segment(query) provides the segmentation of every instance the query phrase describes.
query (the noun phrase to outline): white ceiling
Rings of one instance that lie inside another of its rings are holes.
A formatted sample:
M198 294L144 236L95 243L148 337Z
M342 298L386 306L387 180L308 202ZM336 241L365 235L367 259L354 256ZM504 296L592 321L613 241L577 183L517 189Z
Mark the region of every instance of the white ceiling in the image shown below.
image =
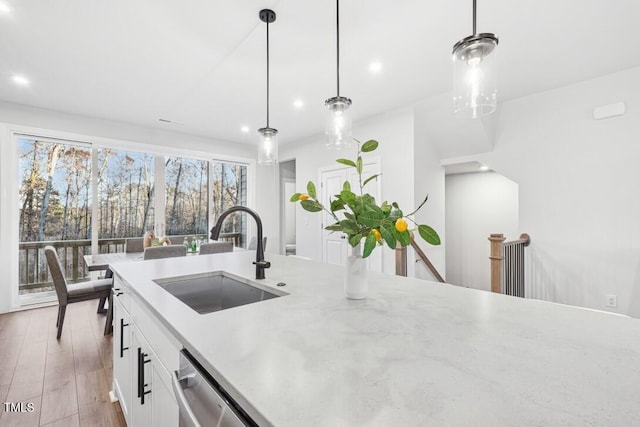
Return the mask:
M14 9L10 16L0 16L0 100L67 112L246 143L253 141L254 131L265 124L265 24L258 20L258 10L269 6L279 15L271 27L271 126L278 129L283 143L321 132L324 124L324 100L335 95L335 3L331 0L240 0L106 0L0 0ZM352 98L354 119L362 118L451 91L451 46L459 39L471 33L471 0L342 0L341 5L341 94ZM640 15L640 2L633 0L539 0L526 2L509 0L478 0L478 31L496 33L500 39L498 64L500 100L506 100L640 65L640 50L632 47ZM17 87L10 79L15 72L28 76L32 84L26 88ZM367 68L372 60L382 61L382 73L373 76ZM291 105L296 98L302 98L306 105L298 111ZM159 117L179 122L185 125L158 123ZM252 131L247 135L240 132L241 125L248 125Z

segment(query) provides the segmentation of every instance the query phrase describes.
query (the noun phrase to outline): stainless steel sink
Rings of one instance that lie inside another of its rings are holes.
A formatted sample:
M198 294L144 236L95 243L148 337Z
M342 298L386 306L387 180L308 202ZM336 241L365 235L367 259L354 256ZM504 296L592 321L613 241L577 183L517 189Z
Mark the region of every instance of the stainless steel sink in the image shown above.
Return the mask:
M223 271L216 271L206 273L157 279L153 281L198 313L203 314L279 297L287 293L264 288L259 284Z

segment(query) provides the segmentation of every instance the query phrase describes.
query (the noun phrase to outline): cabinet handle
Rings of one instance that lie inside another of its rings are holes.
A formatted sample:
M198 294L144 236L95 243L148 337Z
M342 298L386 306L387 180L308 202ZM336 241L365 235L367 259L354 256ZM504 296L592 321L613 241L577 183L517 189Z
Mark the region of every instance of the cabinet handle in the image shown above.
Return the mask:
M147 394L151 393L151 390L145 391L144 388L149 385L145 383L144 372L144 364L151 362L152 359L144 360L148 354L142 352L142 348L138 347L138 397L141 401L141 405L144 405L145 401L144 396Z
M123 290L122 292L120 288L113 288L113 292L115 296L119 296L123 294Z
M124 347L124 328L125 326L129 326L129 324L125 324L123 318L121 318L120 321L120 358L124 358L123 357L124 350L128 350L130 348L128 347Z

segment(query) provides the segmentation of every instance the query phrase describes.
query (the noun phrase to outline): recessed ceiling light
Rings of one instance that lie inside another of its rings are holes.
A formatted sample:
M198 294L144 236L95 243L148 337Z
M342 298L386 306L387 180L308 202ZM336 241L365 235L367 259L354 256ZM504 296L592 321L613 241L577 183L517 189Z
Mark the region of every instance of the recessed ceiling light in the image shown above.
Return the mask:
M369 69L372 74L378 74L382 69L382 63L378 61L374 61L369 65Z
M2 1L0 1L0 14L5 15L10 15L12 11L12 9L10 5Z
M14 75L12 78L13 82L18 85L21 86L28 86L30 83L29 79L26 77L22 75Z
M241 132L246 133L248 133L250 129L249 128L249 127L245 125L246 126L242 126L241 128Z
M485 165L482 165L477 168L481 171L488 171L489 169L489 167Z
M300 99L296 99L295 101L294 99L293 106L297 109L299 109L303 107L304 106L304 102Z

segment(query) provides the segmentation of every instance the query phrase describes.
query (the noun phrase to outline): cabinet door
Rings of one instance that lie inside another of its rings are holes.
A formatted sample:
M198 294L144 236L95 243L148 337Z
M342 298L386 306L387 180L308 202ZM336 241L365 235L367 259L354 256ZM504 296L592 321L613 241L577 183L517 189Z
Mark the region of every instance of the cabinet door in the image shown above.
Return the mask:
M153 426L152 417L152 404L154 397L153 390L152 365L152 358L150 348L146 341L137 328L134 325L131 330L131 343L132 355L131 359L132 383L132 403L130 409L131 426L136 427Z
M152 372L153 377L151 382L154 384L152 406L153 427L177 427L179 422L178 417L179 409L167 376L167 372L157 363L153 363Z
M130 408L132 401L132 383L133 373L131 369L131 359L132 352L130 342L130 317L119 300L118 296L114 295L113 299L114 309L113 352L113 376L112 387L118 398L126 421L130 424Z

